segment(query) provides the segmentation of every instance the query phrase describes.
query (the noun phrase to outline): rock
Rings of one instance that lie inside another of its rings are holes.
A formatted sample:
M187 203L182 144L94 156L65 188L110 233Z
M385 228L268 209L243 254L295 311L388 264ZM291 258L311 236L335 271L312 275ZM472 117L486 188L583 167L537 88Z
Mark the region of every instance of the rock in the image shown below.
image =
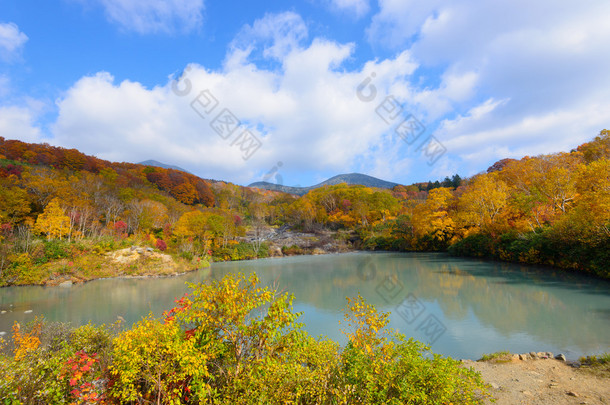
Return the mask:
M65 281L59 284L59 287L63 287L68 288L72 286L73 284L74 283L70 280L66 280L68 281Z
M524 390L525 391L521 391L524 395L528 396L532 396L533 395L530 391Z
M151 252L155 251L154 250L153 248L149 247L148 248L147 246L146 251Z
M567 395L575 397L576 397L580 396L576 393L572 391L567 391L566 394Z
M269 250L270 256L275 257L282 257L283 255L281 248L278 246L271 246Z
M134 252L132 251L136 250L136 247L135 246L131 246L130 249L130 251Z
M34 311L32 310L27 310L23 312L27 314L27 313L31 313Z
M553 353L551 352L546 352L546 354L547 358L548 358L552 359L553 357Z
M564 354L557 354L559 355L555 356L555 359L565 362L567 361L567 360Z
M530 355L532 359L536 359L537 357L537 353L532 351L532 352L529 353L529 355Z
M0 310L0 314L4 314L8 311L3 310L1 312Z
M323 250L319 248L314 248L312 252L312 255L322 255L327 253Z
M498 389L501 387L497 384L492 382L491 384L490 384L492 388L497 390Z
M515 361L520 360L520 355L518 354L513 354L512 356L512 360Z
M136 252L139 254L143 254L144 253L144 249L142 248L136 248Z

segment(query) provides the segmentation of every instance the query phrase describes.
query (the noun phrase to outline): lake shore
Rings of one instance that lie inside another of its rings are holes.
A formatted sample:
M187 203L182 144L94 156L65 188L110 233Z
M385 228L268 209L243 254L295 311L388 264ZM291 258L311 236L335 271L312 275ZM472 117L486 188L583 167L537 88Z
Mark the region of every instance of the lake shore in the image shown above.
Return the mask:
M223 258L215 257L195 257L190 260L175 252L171 255L143 245L135 244L126 248L108 251L102 254L93 252L55 260L44 264L32 266L33 275L24 278L20 277L11 282L0 287L37 285L54 286L76 284L99 279L116 278L151 278L180 276L209 266L213 262L233 261L228 257ZM237 242L255 245L262 243L267 244L266 252L263 256L246 258L240 260L256 260L260 258L294 256L312 256L363 251L359 249L361 241L354 232L324 230L313 232L296 231L286 227L275 227L267 226L255 232L251 230L242 237L237 238ZM491 258L471 257L466 258L502 263L511 263L524 266L534 266L529 264ZM581 272L544 265L535 265L539 267L548 267L549 272L561 272L578 274ZM589 276L604 279L598 275L588 274Z
M480 373L484 381L491 385L490 392L496 400L495 404L502 405L528 404L533 405L556 404L607 404L610 397L610 378L607 372L603 373L587 367L580 367L576 364L554 359L521 360L513 358L505 362L463 360L463 366L471 368Z

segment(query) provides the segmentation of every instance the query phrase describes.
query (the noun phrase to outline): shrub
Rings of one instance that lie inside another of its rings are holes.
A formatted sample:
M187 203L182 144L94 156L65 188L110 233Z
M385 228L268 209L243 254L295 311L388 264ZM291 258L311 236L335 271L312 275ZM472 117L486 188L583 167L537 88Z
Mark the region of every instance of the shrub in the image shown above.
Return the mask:
M359 296L355 299L349 299L346 319L351 326L352 332L347 333L349 341L341 356L341 367L333 378L335 382L334 393L337 400L341 403L360 403L455 404L479 404L490 395L479 374L470 369L461 368L459 361L431 353L429 347L412 339L406 339L404 335L387 331L388 313L379 313Z
M455 243L448 248L449 253L456 256L472 256L476 257L489 258L493 257L494 249L494 241L492 236L485 234L473 234Z
M105 366L109 361L109 347L111 331L103 326L99 327L88 325L73 329L69 329L66 324L49 324L40 319L27 325L17 327L13 337L13 358L0 355L0 399L6 404L66 404L87 398L89 404L102 397L105 387L102 383Z
M167 245L166 242L161 239L157 239L155 245L155 247L161 251L165 251L167 249Z
M122 403L136 402L173 403L187 403L194 387L199 394L206 394L207 386L204 380L208 375L206 365L207 355L196 347L196 340L186 337L174 321L162 323L150 316L141 321L130 330L123 333L114 340L113 363L110 367L111 380L108 395Z
M44 255L47 261L59 259L64 258L68 258L69 254L68 248L69 246L67 242L56 240L52 240L44 242Z
M312 373L312 368L321 367L320 363L310 357L311 353L320 352L309 348L317 343L302 331L296 321L299 315L292 312L292 297L258 286L258 278L253 274L247 279L241 274L237 276L229 275L211 285L204 284L192 285L193 293L178 301L179 305L167 315L170 322L177 321L210 358L211 396L220 403L280 403L317 390L312 385L312 378L301 381L301 377ZM311 367L304 361L309 355Z
M282 251L283 255L291 256L292 255L301 255L305 253L304 251L305 250L300 247L296 245L293 245L289 247L285 246L282 247Z

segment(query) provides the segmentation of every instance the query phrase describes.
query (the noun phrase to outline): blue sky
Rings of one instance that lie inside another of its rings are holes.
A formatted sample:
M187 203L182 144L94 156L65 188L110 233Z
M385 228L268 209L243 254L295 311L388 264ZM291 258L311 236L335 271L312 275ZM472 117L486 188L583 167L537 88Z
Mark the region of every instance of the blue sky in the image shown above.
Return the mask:
M405 184L459 174L469 177L502 158L566 151L594 137L601 129L610 128L610 24L610 1L596 0L586 2L498 0L487 4L472 0L319 0L250 2L197 0L0 0L0 137L76 148L104 159L135 162L151 159L178 165L200 176L246 184L264 179L289 185L310 185L339 173L360 172Z

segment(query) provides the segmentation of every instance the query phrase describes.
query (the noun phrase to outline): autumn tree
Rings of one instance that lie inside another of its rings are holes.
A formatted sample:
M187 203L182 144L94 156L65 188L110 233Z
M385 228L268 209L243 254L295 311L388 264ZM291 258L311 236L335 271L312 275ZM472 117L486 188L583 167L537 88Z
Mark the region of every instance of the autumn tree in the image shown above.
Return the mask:
M175 197L179 201L185 204L190 205L194 204L197 199L197 191L193 185L189 183L184 183L173 186L170 192L173 197Z
M52 199L71 194L71 184L61 172L47 168L27 169L23 174L23 183L28 192L34 197L34 201L41 207L47 206Z
M449 188L435 188L430 191L428 197L424 203L415 207L411 221L414 232L418 237L430 236L436 242L443 246L451 240L454 235L456 226L450 212L454 203L454 197Z
M565 213L576 197L576 189L575 178L577 166L581 163L580 156L575 154L560 153L558 154L543 156L532 160L535 169L531 176L531 183L535 191L546 198L559 212Z
M610 160L605 158L594 161L588 165L582 165L578 168L576 187L578 191L579 195L574 215L570 218L574 224L582 224L610 237Z
M301 226L306 230L311 230L312 228L316 213L314 205L307 197L303 197L291 203L287 210L287 214L293 224Z
M486 174L477 176L471 182L460 197L458 202L459 218L464 226L487 231L492 231L496 230L502 212L505 208L507 204L509 193L508 187L504 181L499 178L497 172L493 172Z
M14 178L0 178L0 224L9 223L14 225L15 224L23 222L30 212L30 198L26 190L22 189Z
M583 144L578 147L578 151L582 153L584 158L586 162L591 162L600 159L610 159L610 130L604 129L600 133L593 141Z
M35 224L35 231L46 235L48 240L55 238L61 239L69 234L70 218L65 214L65 210L62 208L58 199L52 199L49 203L42 214L39 215Z
M140 225L144 230L161 229L168 221L168 208L162 203L148 199L138 202L142 210L140 221Z

